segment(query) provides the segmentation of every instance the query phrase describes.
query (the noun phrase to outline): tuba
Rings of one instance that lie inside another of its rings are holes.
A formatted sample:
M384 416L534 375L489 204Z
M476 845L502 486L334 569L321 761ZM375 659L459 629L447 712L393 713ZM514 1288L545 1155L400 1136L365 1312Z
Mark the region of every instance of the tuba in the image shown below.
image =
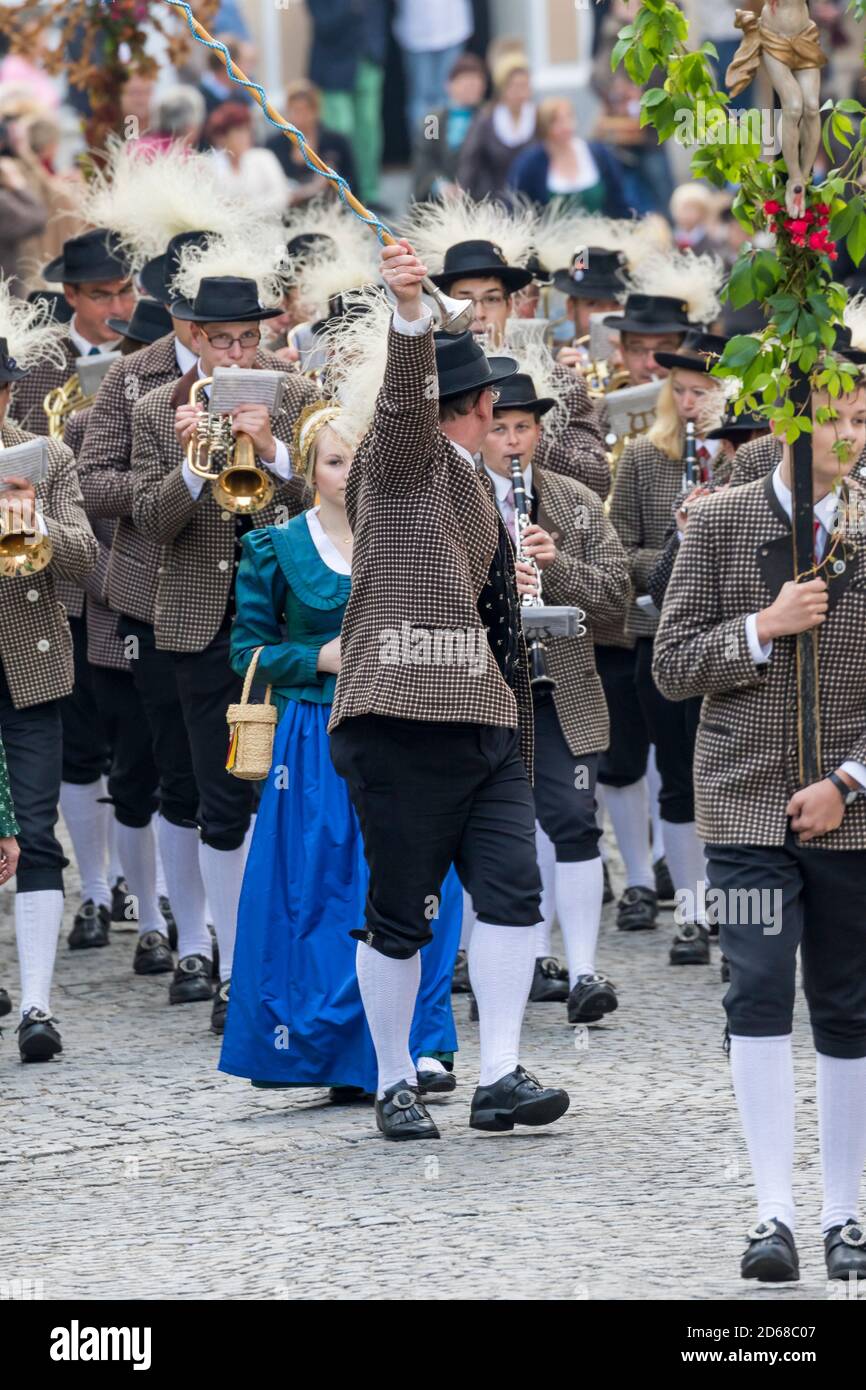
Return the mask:
M27 524L22 514L15 515L16 509L8 497L0 495L0 577L15 578L37 573L46 568L51 561L53 550L51 540ZM0 451L7 453L18 453L19 448L27 449L28 445L18 446L13 450L6 450L0 437ZM14 463L10 463L9 471L15 473Z
M117 349L76 359L76 372L61 385L48 392L43 401L43 410L47 418L49 437L62 440L67 421L74 414L92 405L100 385L110 366L122 356Z
M233 433L231 413L206 412L199 421L187 447L187 463L195 476L211 481L213 497L222 510L243 514L253 514L266 507L274 495L275 484L271 475L256 463L254 446L249 436L241 432ZM212 384L213 376L197 380L191 388L187 404L196 404L201 391ZM214 469L214 459L222 454L224 459L222 466Z

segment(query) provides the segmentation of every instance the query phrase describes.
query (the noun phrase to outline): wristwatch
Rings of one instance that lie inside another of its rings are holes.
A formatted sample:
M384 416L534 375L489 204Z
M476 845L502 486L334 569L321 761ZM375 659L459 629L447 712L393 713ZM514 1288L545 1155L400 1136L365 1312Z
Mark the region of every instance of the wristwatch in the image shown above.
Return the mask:
M835 771L828 774L827 780L831 781L842 797L844 806L847 808L853 804L861 793L860 789L851 789L843 779Z

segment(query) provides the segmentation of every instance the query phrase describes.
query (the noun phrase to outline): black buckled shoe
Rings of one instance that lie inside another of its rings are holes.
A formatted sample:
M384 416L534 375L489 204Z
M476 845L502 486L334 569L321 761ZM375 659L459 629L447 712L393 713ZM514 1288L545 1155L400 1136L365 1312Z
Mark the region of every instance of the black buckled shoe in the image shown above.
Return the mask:
M108 907L102 905L96 906L93 901L88 899L81 906L74 919L73 926L68 938L68 949L87 949L108 946L111 915Z
M0 988L0 1017L8 1015L12 1009L12 1002L7 990L4 988Z
M832 1227L824 1237L825 1256L828 1278L841 1281L849 1278L866 1279L866 1228L854 1218L850 1218L843 1226Z
M220 984L215 992L210 1025L212 1031L216 1034L223 1034L229 1005L230 980L226 980Z
M17 1030L18 1043L21 1062L40 1062L49 1061L56 1054L62 1052L62 1040L54 1019L47 1013L35 1007L28 1010L22 1018Z
M169 899L165 896L159 897L159 908L166 925L166 932L171 950L176 952L178 941L178 935L176 922L171 907Z
M399 1141L421 1139L436 1139L440 1137L439 1131L424 1105L419 1101L416 1087L407 1081L402 1081L387 1089L382 1099L376 1099L375 1110L377 1125L385 1139Z
M208 924L208 929L211 938L212 952L212 980L218 985L220 978L220 962L219 947L215 929L212 924Z
M563 1115L569 1107L570 1099L566 1091L558 1088L544 1088L536 1077L526 1071L521 1065L491 1085L476 1088L471 1105L470 1126L479 1130L500 1132L512 1130L516 1124L536 1126L552 1123Z
M659 903L673 903L675 899L675 887L665 858L661 856L653 865L656 892Z
M417 1089L419 1094L444 1094L451 1093L456 1089L457 1079L454 1073L449 1071L423 1070L418 1069L417 1074Z
M624 931L647 930L655 928L658 914L658 899L655 890L639 885L626 888L618 904L616 922L618 929Z
M174 964L168 940L161 932L154 930L139 937L133 961L133 971L139 975L152 975L168 973L174 971Z
M112 888L112 894L110 914L110 920L114 923L122 923L127 921L126 911L129 892L125 878L121 877L116 880Z
M466 950L460 949L457 953L452 977L451 988L451 993L466 993L471 992L471 987L468 968L468 956Z
M595 973L579 976L568 997L567 1008L568 1022L574 1024L595 1022L618 1008L618 999L613 984L602 974Z
M568 998L568 978L557 960L551 957L540 957L535 960L533 977L529 997L529 1002L562 1002Z
M793 1235L787 1226L779 1220L760 1222L747 1233L749 1244L741 1259L741 1276L745 1279L754 1278L761 1282L784 1282L799 1280L799 1261Z
M169 1004L179 1004L213 999L213 991L211 980L212 962L205 957L200 955L188 955L178 961L173 980L169 990Z
M729 983L731 977L730 964L725 956L721 956L720 965L720 979L722 983Z
M669 958L672 965L710 964L710 941L708 929L700 924L687 922L683 924L675 937L670 949Z
M614 900L614 894L607 862L603 860L603 896L602 901L604 905L608 904Z
M360 1087L350 1086L331 1086L329 1090L329 1103L334 1106L341 1106L372 1103L375 1099L375 1093L367 1092Z

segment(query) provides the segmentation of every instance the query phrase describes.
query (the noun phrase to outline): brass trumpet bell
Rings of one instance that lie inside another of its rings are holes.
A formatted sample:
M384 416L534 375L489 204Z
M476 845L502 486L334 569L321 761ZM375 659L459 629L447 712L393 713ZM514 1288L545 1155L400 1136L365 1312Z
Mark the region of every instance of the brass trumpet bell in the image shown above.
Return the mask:
M7 529L0 517L0 577L13 578L37 573L45 569L51 561L53 550L52 544L48 537L18 529Z
M230 415L213 416L205 414L190 439L187 450L187 464L196 476L210 481L214 500L221 509L241 514L253 514L267 506L275 493L275 484L271 475L256 464L254 446L249 436L241 432L233 434ZM195 404L201 391L212 383L212 378L202 378L195 382L190 391L189 404ZM222 468L212 468L214 457L221 454L226 458Z

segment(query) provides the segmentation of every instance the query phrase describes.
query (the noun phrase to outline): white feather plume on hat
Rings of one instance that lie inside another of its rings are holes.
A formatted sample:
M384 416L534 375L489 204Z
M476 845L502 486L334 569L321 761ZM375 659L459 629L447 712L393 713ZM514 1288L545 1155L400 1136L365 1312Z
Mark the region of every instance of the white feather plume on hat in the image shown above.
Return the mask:
M644 257L660 249L657 225L647 219L617 219L579 212L567 212L551 204L536 219L533 230L533 248L541 265L551 273L569 268L575 253L582 247L621 251L629 272L638 266Z
M509 266L525 267L533 251L533 231L536 219L535 211L527 204L511 208L488 199L477 202L463 191L457 196L446 202L413 203L403 224L404 234L433 275L441 272L446 252L450 247L466 241L482 240L491 242L499 248Z
M843 311L843 322L850 332L851 338L851 347L861 351L866 351L866 296L861 292L849 300Z
M687 305L688 319L695 324L710 324L722 313L719 293L725 281L727 273L723 262L716 256L709 254L697 256L690 250L680 251L672 250L644 256L628 275L625 289L619 297L623 303L629 293L643 293L648 295L678 299Z
M555 400L555 407L540 418L546 434L555 436L560 433L567 423L566 398L571 384L570 373L562 367L558 367L547 345L540 339L527 338L512 346L507 333L502 347L487 355L504 355L512 358L518 362L518 372L531 376L537 399L549 398Z
M67 326L53 319L51 305L45 301L29 303L11 292L9 282L0 275L0 338L6 338L8 353L20 368L29 368L41 362L50 362L58 366L63 366L69 361L61 343L67 335Z
M394 306L383 290L374 287L347 293L345 301L346 314L331 324L321 335L328 352L328 377L331 397L340 404L342 413L333 423L333 428L348 442L359 441L371 426L377 396L384 380L387 358L389 332Z
M277 219L266 222L259 219L254 229L235 226L218 237L211 237L204 247L191 243L181 247L177 272L170 285L172 296L194 301L201 280L206 277L233 276L251 279L257 282L259 299L266 308L279 305L290 283L290 267L286 258L282 225Z
M162 150L111 137L107 145L108 162L95 170L93 179L81 186L78 196L80 214L93 226L104 226L117 233L134 269L138 269L149 259L162 253L169 239L185 231L204 230L220 234L243 228L246 235L254 231L261 218L253 202L242 202L229 194L212 154L195 152L181 142L174 142Z
M288 232L289 237L305 234L327 235L333 244L312 249L295 264L299 297L309 307L314 318L326 316L329 301L333 296L346 293L380 281L380 245L374 231L359 218L331 203L327 219L319 214L299 219L297 225L290 225Z

